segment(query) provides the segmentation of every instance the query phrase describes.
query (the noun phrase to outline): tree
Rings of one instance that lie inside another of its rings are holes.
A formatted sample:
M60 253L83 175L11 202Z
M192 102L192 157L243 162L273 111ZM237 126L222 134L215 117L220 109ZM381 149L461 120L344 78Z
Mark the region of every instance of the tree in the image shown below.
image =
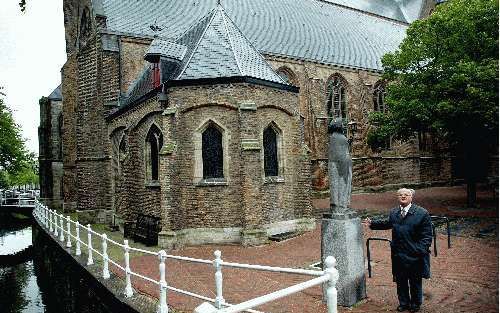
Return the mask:
M26 8L26 0L20 0L19 4L21 11L21 12L25 12Z
M10 173L20 170L25 159L26 150L25 150L24 141L21 136L21 131L19 126L15 124L11 111L4 103L3 99L0 97L0 171L6 171ZM0 96L3 96L4 94L0 92Z
M38 169L38 165L37 156L32 152L28 152L24 157L22 164L19 169L10 175L10 184L13 185L22 186L31 185L35 185L39 183Z
M498 0L450 0L437 7L428 18L414 22L407 28L407 35L396 52L387 54L382 58L384 77L388 82L386 100L388 110L384 113L377 112L370 115L370 123L374 126L368 136L368 144L375 148L380 145L391 135L403 140L412 138L416 132L429 132L447 142L451 151L462 157L465 165L464 172L467 183L468 206L475 206L475 184L485 173L486 158L492 147L498 150L498 67Z

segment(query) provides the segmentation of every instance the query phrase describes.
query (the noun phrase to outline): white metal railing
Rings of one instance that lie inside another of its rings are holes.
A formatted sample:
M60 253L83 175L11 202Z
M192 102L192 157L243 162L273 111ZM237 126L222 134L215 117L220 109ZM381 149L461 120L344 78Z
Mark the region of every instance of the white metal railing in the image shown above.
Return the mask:
M86 226L82 225L77 221L73 221L69 216L65 217L36 200L33 215L42 226L70 250L72 249L72 239L75 243L75 255L81 255L81 245L85 246L87 251L87 267L94 264L93 254L98 254L102 260L102 277L107 280L110 276L109 267L109 262L125 274L125 288L123 292L126 297L131 297L134 293L131 282L131 276L139 278L157 285L159 294L158 313L168 313L167 296L167 289L185 295L207 301L194 310L198 313L234 313L244 311L248 312L263 313L252 309L252 308L324 283L327 283L326 298L328 313L337 313L337 292L336 285L339 275L335 267L336 263L335 258L330 256L325 259L326 270L322 271L287 268L235 263L222 261L220 250L214 252L215 260L207 260L173 255L169 255L163 250L156 253L151 251L130 247L127 240L122 244L108 238L106 234L100 234L92 230L90 224ZM315 276L315 278L306 281L235 305L225 302L223 295L223 282L222 267L230 267L243 269ZM195 293L169 286L166 280L166 267L165 262L167 258L182 261L213 265L215 271L214 275L215 285L215 298L206 297ZM130 252L138 252L157 256L159 260L159 281L132 271L130 264ZM107 249L109 243L123 249L124 255L124 267L108 256ZM102 240L100 252L92 246L92 235L99 236ZM87 242L80 239L80 230L87 232ZM71 230L72 225L75 230L73 234Z

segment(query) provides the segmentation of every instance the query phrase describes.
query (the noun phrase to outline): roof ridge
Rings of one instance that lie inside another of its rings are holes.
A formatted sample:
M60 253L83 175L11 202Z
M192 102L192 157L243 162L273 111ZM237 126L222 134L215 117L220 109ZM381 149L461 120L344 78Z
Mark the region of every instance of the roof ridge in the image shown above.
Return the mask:
M287 84L282 78L281 76L277 74L275 70L274 70L263 56L259 49L256 48L252 43L243 33L230 17L226 14L225 15L225 10L222 9L224 19L224 23L231 45L233 54L235 55L235 59L237 63L239 69L241 74L246 74L248 73L243 73L239 62L239 58L236 56L233 42L228 30L226 22L226 19L230 21L232 25L235 29L248 44L257 54L258 56L266 67L274 73L277 77L283 84Z
M231 51L233 55L236 62L236 64L241 75L242 74L243 75L244 74L238 57L236 55L233 39L229 31L226 18L228 18L223 9L221 5L219 3L218 7L220 7L219 12L221 12L225 30L231 47Z
M208 15L212 14L211 18L210 19L206 24L203 31L197 39L195 44L187 60L185 61L182 69L177 76L177 77L181 77L183 75L190 63L192 58L199 47L200 43L204 36L207 30L213 21L215 16L215 12L217 8L215 8L205 16L198 21L198 22L193 24L193 27L189 28L189 30L191 30L199 24L204 18L208 17ZM180 37L178 38L180 39L185 35L188 33L186 32Z
M339 7L347 9L370 16L382 19L382 20L386 20L400 24L404 25L408 25L411 24L407 21L403 21L393 18L392 18L382 15L376 13L370 12L355 8L349 6L326 0L312 0L318 2L325 3L330 5ZM399 9L402 13L402 11L399 5L398 6ZM403 15L407 20L407 17L404 13Z

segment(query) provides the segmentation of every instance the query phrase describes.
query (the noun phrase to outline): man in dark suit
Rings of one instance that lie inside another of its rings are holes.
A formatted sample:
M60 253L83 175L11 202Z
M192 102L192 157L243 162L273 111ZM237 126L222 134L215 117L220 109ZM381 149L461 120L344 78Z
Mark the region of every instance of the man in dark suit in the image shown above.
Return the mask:
M378 230L392 229L391 253L393 278L397 285L397 291L399 303L397 310L400 312L408 310L411 312L418 312L422 303L422 278L430 278L430 247L432 240L432 223L429 213L423 208L412 203L412 199L415 193L413 189L401 188L397 193L399 202L399 206L391 209L388 219L380 220L374 220L366 219L365 222L371 229Z

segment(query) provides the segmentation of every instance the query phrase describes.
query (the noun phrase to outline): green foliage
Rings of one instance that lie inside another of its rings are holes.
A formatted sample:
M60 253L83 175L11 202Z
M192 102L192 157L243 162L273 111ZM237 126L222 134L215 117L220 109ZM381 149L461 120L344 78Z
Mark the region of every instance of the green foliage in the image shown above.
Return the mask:
M39 180L38 173L38 164L37 157L34 153L26 151L24 140L22 139L20 127L14 121L11 110L5 105L4 100L0 97L0 188L6 188L15 185L38 184ZM0 95L6 95L0 91Z
M12 173L21 169L24 161L25 161L25 150L24 141L21 136L21 131L19 126L15 124L11 111L4 103L3 99L0 97L0 171L5 171Z
M26 9L26 0L20 0L19 4L21 12L23 12L24 13Z
M402 140L411 138L417 131L429 131L447 140L451 146L473 148L481 142L495 142L498 134L498 0L450 0L437 7L430 17L415 22L409 26L406 37L396 52L387 54L383 57L384 77L388 82L386 100L387 112L371 114L370 123L375 126L368 136L368 143L375 148L391 135Z
M25 155L25 160L24 160L20 169L10 175L9 181L11 185L17 185L21 186L31 184L39 184L38 167L38 162L35 153L29 153Z

